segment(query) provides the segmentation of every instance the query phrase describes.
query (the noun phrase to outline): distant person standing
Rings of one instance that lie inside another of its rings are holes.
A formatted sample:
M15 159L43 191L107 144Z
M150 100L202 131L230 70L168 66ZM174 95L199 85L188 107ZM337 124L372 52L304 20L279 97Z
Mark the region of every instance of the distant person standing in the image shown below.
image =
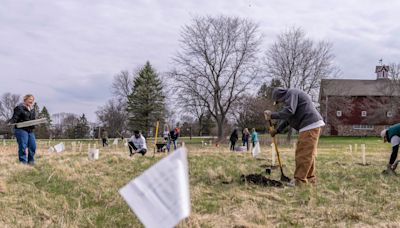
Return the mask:
M249 142L250 134L248 128L244 128L243 132L242 133L242 140L243 146L246 146L247 148L247 152L249 149Z
M105 130L103 130L102 135L102 139L103 147L108 146L108 132Z
M163 137L165 142L167 142L169 137L169 134L170 130L169 132L169 127L166 123L164 126L163 133Z
M237 129L236 130L235 128L231 134L230 139L231 147L230 145L230 150L233 151L235 150L235 145L238 140L238 134Z
M35 135L33 131L35 127L33 126L24 127L18 128L16 125L14 130L18 145L18 156L20 163L25 164L34 165L34 158L36 150L36 142ZM33 109L34 103L34 95L28 94L23 97L23 103L19 104L18 106L14 108L13 116L8 122L13 124L37 119L36 118L36 114L34 108ZM28 149L28 157L26 154L26 149Z
M134 134L128 141L130 153L130 156L134 155L135 153L139 153L143 156L146 154L147 150L146 140L140 132L141 131L136 130L135 129Z
M253 147L253 149L258 141L258 135L255 129L256 128L252 128L251 138Z
M180 133L180 130L177 126L174 130L170 131L169 136L167 143L167 149L169 153L170 151L170 147L172 142L174 146L174 150L178 149L177 148L177 141L179 137Z

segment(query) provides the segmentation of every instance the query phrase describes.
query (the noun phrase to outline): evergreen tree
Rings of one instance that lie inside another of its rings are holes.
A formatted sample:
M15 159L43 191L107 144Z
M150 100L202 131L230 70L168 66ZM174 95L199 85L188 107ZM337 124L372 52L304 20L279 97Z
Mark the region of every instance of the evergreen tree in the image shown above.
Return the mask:
M90 129L89 124L86 118L85 114L81 114L83 115L80 117L78 122L75 127L75 133L74 135L76 139L86 138L90 135L89 134Z
M35 101L33 108L35 112L36 116L37 118L40 113L40 109L37 103Z
M165 110L165 97L162 90L163 90L162 84L157 74L148 61L143 68L139 72L135 79L132 92L128 97L128 105L127 110L129 114L129 128L132 130L141 130L146 137L155 125L156 121L162 122L163 115Z
M37 115L38 115L37 118L46 118L48 122L45 124L43 124L36 126L35 134L37 138L47 139L50 138L50 133L51 119L47 109L44 105L42 109ZM38 109L40 108L36 105Z

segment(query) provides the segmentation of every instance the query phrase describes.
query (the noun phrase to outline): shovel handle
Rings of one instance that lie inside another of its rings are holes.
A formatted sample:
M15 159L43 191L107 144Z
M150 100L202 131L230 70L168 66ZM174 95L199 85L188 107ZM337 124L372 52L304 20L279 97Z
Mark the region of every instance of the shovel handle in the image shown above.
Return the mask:
M282 165L280 157L280 155L277 145L275 136L273 136L272 139L273 139L273 143L275 148L275 150L277 154L279 164L280 168L280 169L283 175ZM270 125L269 129L270 131L274 130L273 123L272 125L272 121L273 120L269 119L269 125Z

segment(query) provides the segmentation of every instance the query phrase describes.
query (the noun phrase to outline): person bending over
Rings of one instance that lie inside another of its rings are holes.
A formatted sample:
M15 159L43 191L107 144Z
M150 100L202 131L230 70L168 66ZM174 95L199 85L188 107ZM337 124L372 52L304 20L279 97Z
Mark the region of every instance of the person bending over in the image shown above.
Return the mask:
M274 119L278 119L282 120L277 129L270 132L271 136L274 137L277 133L281 133L288 125L298 131L299 131L299 135L295 152L295 171L294 175L295 181L291 184L296 185L301 185L309 183L314 184L316 183L316 175L315 168L317 148L319 138L321 129L325 124L320 114L315 107L309 95L298 89L293 89L275 88L272 93L272 100L283 104L283 108L278 112L272 112L267 109L264 113L267 120Z
M383 174L390 174L394 175L397 174L393 171L396 169L395 164L394 166L397 157L399 148L400 140L400 123L393 125L386 129L381 132L381 137L383 138L384 142L388 142L391 143L392 148L392 152L389 160L389 164L387 165L387 169L383 171Z

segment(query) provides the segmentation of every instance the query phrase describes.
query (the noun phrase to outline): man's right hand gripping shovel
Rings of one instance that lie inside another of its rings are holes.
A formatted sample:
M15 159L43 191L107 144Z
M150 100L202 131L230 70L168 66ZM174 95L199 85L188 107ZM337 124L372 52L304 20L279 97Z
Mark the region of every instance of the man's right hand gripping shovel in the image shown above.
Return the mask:
M273 126L271 118L272 111L267 110L263 112L266 120L267 121L269 122L269 131L273 140L274 147L277 154L278 161L281 173L281 177L280 180L284 182L290 182L291 180L290 178L284 175L281 162L280 155L277 144L275 136L277 132L276 131Z

